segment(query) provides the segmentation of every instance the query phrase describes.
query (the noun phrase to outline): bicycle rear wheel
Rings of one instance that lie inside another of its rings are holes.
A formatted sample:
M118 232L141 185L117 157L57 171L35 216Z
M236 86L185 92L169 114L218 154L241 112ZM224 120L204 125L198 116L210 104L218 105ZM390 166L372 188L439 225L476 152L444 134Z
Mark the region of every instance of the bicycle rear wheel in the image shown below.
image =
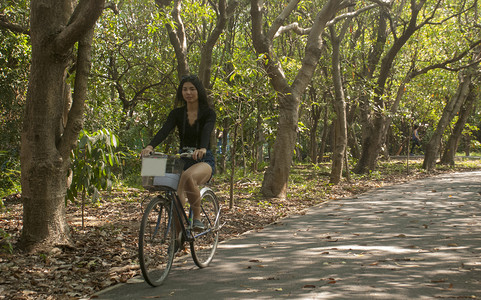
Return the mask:
M139 235L139 260L142 274L146 282L152 286L158 286L165 280L171 268L174 256L174 249L175 243L174 234L175 230L174 226L174 222L171 222L171 201L165 198L159 196L152 199L145 210L141 223Z
M209 265L215 253L218 242L219 231L220 213L219 204L216 196L210 188L203 188L201 191L201 220L206 228L203 232L197 233L193 232L195 239L194 241L190 243L191 253L193 259L195 263L199 268L203 268Z

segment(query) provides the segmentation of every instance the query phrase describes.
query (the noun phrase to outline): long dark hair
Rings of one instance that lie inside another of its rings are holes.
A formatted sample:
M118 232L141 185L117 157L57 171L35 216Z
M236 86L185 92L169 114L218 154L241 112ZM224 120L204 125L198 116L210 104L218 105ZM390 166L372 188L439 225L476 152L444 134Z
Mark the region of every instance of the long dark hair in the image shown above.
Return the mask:
M183 76L178 87L176 97L177 103L180 103L181 105L185 105L186 103L185 99L183 98L182 91L184 83L189 82L193 84L197 90L198 94L199 107L200 106L208 106L207 95L206 91L202 83L199 78L195 75L189 75L187 76Z

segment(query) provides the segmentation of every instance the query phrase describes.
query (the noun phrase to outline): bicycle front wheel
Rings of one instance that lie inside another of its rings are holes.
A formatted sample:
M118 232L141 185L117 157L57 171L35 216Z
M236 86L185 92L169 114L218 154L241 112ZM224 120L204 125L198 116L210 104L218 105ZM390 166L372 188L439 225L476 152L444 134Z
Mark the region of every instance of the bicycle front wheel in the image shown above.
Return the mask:
M171 220L171 201L162 197L154 197L145 210L140 227L139 240L139 259L141 271L145 281L152 286L159 286L166 278L171 268L174 256L175 241L174 236L175 229L174 224Z
M190 243L191 253L193 259L195 263L199 268L203 268L209 265L215 253L217 247L219 234L220 210L218 201L216 196L211 189L206 187L201 190L201 219L206 229L202 232L194 233L194 241Z

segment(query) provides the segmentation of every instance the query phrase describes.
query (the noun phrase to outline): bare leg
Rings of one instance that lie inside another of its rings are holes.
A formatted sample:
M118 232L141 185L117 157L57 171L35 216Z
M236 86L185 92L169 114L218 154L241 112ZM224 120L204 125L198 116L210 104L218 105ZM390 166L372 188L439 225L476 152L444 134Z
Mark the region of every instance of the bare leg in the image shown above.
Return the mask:
M193 210L193 219L200 219L200 191L198 186L207 182L210 178L212 174L212 169L210 165L206 163L202 162L195 164L183 172L180 179L178 189L178 193L179 197L183 204L185 204L185 196L186 196Z

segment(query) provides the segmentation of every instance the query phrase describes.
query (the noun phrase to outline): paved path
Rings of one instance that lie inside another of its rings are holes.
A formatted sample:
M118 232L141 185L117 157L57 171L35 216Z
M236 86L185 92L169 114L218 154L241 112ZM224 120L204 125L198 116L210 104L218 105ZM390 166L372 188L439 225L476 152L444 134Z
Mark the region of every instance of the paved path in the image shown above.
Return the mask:
M258 299L452 299L481 298L481 172L470 172L445 175L404 184L382 188L353 198L333 200L308 210L305 215L289 217L258 232L249 233L221 244L214 260L208 268L198 270L188 256L176 263L165 283L156 289L137 279L99 293L96 299Z

